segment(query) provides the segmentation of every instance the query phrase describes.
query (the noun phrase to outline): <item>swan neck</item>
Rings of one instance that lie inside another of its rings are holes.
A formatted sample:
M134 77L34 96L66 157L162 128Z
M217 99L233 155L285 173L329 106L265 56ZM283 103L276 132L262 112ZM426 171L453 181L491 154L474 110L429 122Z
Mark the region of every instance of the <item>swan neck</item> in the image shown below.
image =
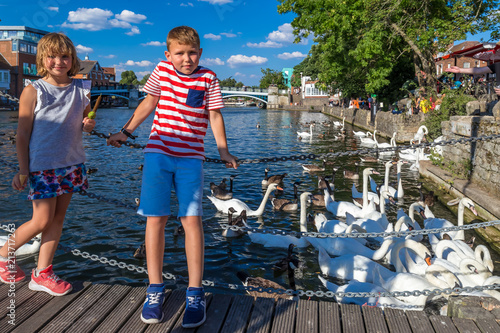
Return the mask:
M307 221L306 217L307 213L306 206L306 196L301 196L300 199L300 231L303 232L307 232Z
M266 204L272 190L273 190L273 186L269 186L266 191L262 201L257 210L256 210L254 215L260 216L261 215L262 215L265 209Z

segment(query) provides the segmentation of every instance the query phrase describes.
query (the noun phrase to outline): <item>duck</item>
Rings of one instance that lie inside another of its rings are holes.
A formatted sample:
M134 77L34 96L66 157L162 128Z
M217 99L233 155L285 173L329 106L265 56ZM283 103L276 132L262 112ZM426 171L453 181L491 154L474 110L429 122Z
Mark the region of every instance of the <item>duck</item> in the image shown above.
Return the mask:
M135 251L133 255L133 257L138 259L142 259L146 258L146 246L144 241Z
M282 272L287 271L290 266L293 270L299 268L302 264L293 253L293 250L295 246L292 242L288 248L287 252L287 256L281 259L273 264L272 269L276 272Z
M228 225L231 226L235 226L244 227L247 220L246 210L242 210L239 216L235 218L233 218L233 214L237 211L232 207L230 207L228 211ZM229 238L236 237L243 235L245 232L241 230L237 230L237 231L229 229L225 229L222 234L222 236Z
M235 213L239 214L244 210L246 210L248 216L262 216L264 212L266 203L270 196L271 192L277 189L282 189L275 183L271 183L268 187L262 200L257 210L251 210L247 204L238 199L222 200L218 199L213 196L206 196L215 206L217 210L222 212L228 215L229 208L233 207L235 209Z
M218 199L223 200L227 200L232 199L233 195L233 182L234 178L238 175L231 175L230 178L230 186L229 190L226 190L226 188L225 177L222 181L221 184L217 185L215 183L211 182L210 183L210 187L212 195Z
M321 172L325 171L326 167L326 161L327 160L323 159L322 166L320 166L313 164L303 164L302 167L305 172Z
M272 198L271 201L273 208L273 209L281 211L289 212L293 212L298 210L298 185L302 184L300 182L294 182L293 185L294 195L293 199Z
M39 234L33 238L33 242L31 244L29 243L24 244L15 251L15 255L18 256L35 254L39 251L41 244L41 239L42 235L41 233ZM1 248L4 244L8 242L10 236L6 236L2 235L1 237L0 235L0 246Z
M263 245L265 247L269 247L288 248L290 244L294 244L294 246L300 248L304 248L308 246L309 242L306 237L300 237L300 238L289 235L276 235L269 233L255 233L249 231L248 234L252 242ZM312 194L309 192L303 192L300 196L300 232L307 232L307 209L306 204L308 197ZM244 225L248 226L245 222Z
M297 132L297 136L301 138L308 138L313 136L313 129L314 125L312 122L309 126L310 130L309 132Z
M261 126L259 122L258 122L256 126L256 128L260 128Z
M274 281L260 277L250 276L247 272L243 271L238 271L236 274L237 276L245 287L249 287L260 288L264 290L271 288L276 289L286 290L286 288ZM293 299L294 297L289 295L285 293L281 294L277 293L269 293L264 291L260 292L255 290L247 290L248 294L256 299L260 297L279 299ZM293 269L288 265L289 274L288 274L290 289L296 290L295 278L294 277Z
M420 200L419 201L420 205L425 206L431 207L434 206L435 202L436 202L437 198L433 191L429 191L428 193L424 194L422 190L423 182L418 182L417 187L419 191Z
M281 184L283 183L283 179L288 175L287 173L279 174L271 176L268 176L268 174L270 170L269 168L265 168L265 176L263 180L262 181L262 186L265 187L272 183Z
M355 162L355 171L349 170L345 170L345 168L343 172L344 178L355 180L359 179L359 163L357 162Z
M368 155L361 157L360 155L360 160L363 162L376 162L380 161L379 155L379 151L377 150L375 151L376 155L375 157Z

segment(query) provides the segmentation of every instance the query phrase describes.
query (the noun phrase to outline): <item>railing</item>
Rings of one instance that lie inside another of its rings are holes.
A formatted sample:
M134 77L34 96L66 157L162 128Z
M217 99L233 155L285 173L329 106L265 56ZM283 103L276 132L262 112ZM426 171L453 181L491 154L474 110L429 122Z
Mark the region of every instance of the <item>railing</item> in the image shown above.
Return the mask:
M236 91L253 92L264 93L268 93L268 89L256 88L245 87L241 88L235 87L220 87L221 90L226 91Z

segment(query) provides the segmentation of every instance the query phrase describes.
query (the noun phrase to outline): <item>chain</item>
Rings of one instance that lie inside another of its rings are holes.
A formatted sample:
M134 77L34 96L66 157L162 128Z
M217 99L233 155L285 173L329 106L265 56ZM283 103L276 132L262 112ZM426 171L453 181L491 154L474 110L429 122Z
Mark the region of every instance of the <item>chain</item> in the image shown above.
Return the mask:
M240 164L261 163L265 163L285 161L312 160L331 158L335 158L343 156L347 156L364 155L378 152L379 153L397 151L403 149L409 149L433 147L438 146L462 144L488 140L492 140L500 138L500 134L492 134L492 135L468 138L452 139L447 141L431 142L425 142L418 144L402 145L394 147L379 148L373 149L363 149L352 151L335 152L316 155L312 153L300 155L264 158L248 159L237 160ZM145 145L136 144L125 141L122 144L132 148L139 148L144 149ZM97 136L100 138L109 138L109 136L94 130L89 133ZM206 157L205 161L215 163L225 163L225 161Z
M437 233L464 230L469 230L479 228L484 228L500 224L500 220L476 223L466 225L449 227L406 231L379 232L367 233L358 232L350 233L335 233L313 232L306 232L286 231L278 229L258 228L245 226L241 227L224 223L220 223L221 227L225 230L229 229L235 231L241 231L255 233L267 234L284 236L289 235L295 237L329 238L353 238L400 237L433 234Z
M105 202L115 204L115 205L136 210L137 206L122 202L119 201L114 199L110 199L103 196L92 193L85 190L83 190L76 192L79 194L83 196L87 196L90 198L99 200Z
M15 97L3 92L0 89L0 97L4 97L14 102L19 103L19 99Z

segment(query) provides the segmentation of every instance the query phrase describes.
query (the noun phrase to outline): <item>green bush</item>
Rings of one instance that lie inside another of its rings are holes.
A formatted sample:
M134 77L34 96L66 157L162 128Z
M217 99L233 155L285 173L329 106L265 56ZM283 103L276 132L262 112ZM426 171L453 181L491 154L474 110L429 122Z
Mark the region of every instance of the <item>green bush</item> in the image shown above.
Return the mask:
M436 138L442 135L441 121L449 121L451 116L466 115L466 104L477 99L469 95L465 95L460 89L457 90L447 90L444 92L445 96L438 110L430 110L424 122L429 131L428 135L432 138Z

